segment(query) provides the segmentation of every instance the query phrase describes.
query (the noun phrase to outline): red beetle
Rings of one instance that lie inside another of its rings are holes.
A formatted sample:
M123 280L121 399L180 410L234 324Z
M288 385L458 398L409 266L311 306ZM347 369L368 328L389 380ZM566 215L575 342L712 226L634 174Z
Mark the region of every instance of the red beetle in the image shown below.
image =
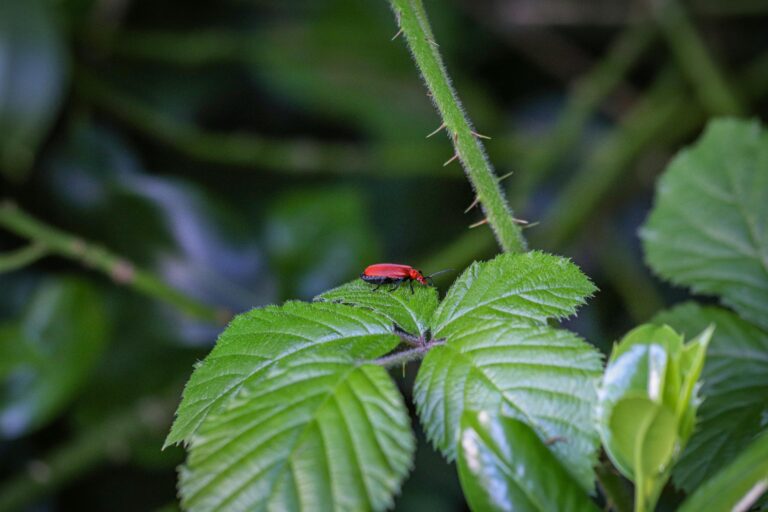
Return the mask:
M369 265L360 276L362 280L368 283L376 285L373 291L377 290L382 286L386 284L391 284L395 285L393 290L398 288L404 282L408 282L413 294L413 280L427 286L432 285L432 277L441 273L449 271L450 269L440 271L424 277L422 272L408 265L385 263Z

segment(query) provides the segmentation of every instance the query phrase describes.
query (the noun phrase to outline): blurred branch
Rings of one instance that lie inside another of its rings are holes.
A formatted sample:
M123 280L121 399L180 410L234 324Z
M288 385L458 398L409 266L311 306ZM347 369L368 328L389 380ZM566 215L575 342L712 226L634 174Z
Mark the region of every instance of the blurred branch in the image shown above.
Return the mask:
M561 191L542 221L542 230L538 231L534 240L543 247L553 248L565 246L596 211L598 205L612 188L637 156L648 147L655 145L674 145L695 133L707 118L706 113L700 104L688 101L681 78L668 70L658 78L653 88L616 131L609 134ZM751 63L737 75L737 82L743 86L741 92L747 100L752 101L768 92L768 55L763 55Z
M144 398L136 405L82 432L76 437L41 460L34 460L29 463L25 472L6 482L0 488L0 512L7 512L19 510L88 472L98 465L111 461L119 461L129 454L131 444L137 440L150 435L157 436L165 432L169 427L172 415L173 402L168 398ZM177 392L172 395L175 399Z
M551 171L575 145L583 134L585 126L608 96L619 86L626 76L655 38L655 30L650 24L638 24L630 27L623 32L611 46L606 56L585 75L576 82L564 108L557 120L552 131L540 146L533 146L523 159L522 171L516 184L516 204L520 204Z
M231 313L210 306L197 301L171 287L149 272L135 267L132 263L113 254L103 248L85 241L75 236L46 225L18 208L8 201L0 203L0 225L10 231L43 246L49 252L78 261L88 267L94 268L108 275L116 282L130 287L144 294L171 304L192 317L211 322L224 323L231 317Z
M526 244L520 228L513 220L512 213L479 141L480 135L475 132L463 110L458 97L450 82L427 18L421 0L391 0L390 4L395 14L416 63L442 119L442 123L438 130L444 129L454 145L455 155L445 163L459 159L475 191L481 206L501 248L507 252L521 252L526 250Z
M615 131L609 133L561 190L541 221L542 227L536 233L538 242L548 248L563 247L586 222L602 199L609 192L623 172L630 168L630 164L646 147L663 142L677 141L697 128L705 119L700 108L685 101L685 93L682 80L674 70L668 69L660 74L652 88Z
M48 252L46 247L42 244L37 242L33 242L27 246L16 250L4 253L0 253L0 273L7 272L19 269L31 264L45 256Z
M657 22L671 49L680 67L686 75L702 103L710 113L715 115L734 114L742 114L744 110L740 100L735 92L729 85L724 75L710 55L705 43L701 38L682 7L677 0L652 0L654 4L654 12Z
M294 173L326 172L331 173L378 173L388 176L400 174L410 176L420 173L446 175L437 164L439 160L436 145L422 143L411 145L399 143L379 144L368 147L346 143L317 142L309 139L289 141L262 137L252 134L236 134L214 133L202 130L193 125L178 121L121 92L117 88L98 78L88 71L80 68L75 75L77 92L86 99L137 130L194 160L210 163L236 166L259 167Z

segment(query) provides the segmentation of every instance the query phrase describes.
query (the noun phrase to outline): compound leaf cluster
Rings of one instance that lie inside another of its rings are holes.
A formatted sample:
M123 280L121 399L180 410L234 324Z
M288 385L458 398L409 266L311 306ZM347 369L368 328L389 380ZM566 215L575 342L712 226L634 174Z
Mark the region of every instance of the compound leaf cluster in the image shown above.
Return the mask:
M235 318L205 360L197 366L186 387L167 445L185 441L189 448L189 457L180 474L182 503L188 510L273 510L298 509L382 510L389 507L411 465L414 445L408 414L397 388L377 358L416 345L430 349L418 375L415 392L418 411L429 437L450 460L456 455L464 410L487 410L524 423L558 467L584 489L593 489L592 467L599 443L590 418L601 364L599 352L572 333L549 326L550 321L571 315L596 288L569 260L538 252L516 255L501 255L489 262L473 264L450 289L441 304L434 288L401 286L397 291L378 290L363 282L352 282L321 295L312 303L294 302L253 310Z

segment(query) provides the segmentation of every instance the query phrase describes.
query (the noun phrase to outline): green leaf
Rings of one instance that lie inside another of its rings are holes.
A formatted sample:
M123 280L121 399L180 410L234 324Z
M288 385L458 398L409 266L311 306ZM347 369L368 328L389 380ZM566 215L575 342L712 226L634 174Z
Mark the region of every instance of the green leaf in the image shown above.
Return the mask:
M678 154L660 180L657 190L656 203L642 233L648 263L659 275L675 284L689 286L694 292L720 296L723 303L733 307L742 317L768 329L768 171L768 137L758 123L729 119L713 121L700 139L693 147Z
M220 336L214 349L196 369L185 387L183 398L177 412L177 417L164 446L188 440L209 413L220 407L245 384L260 381L276 362L296 358L310 351L314 354L346 354L352 358L371 359L386 354L398 345L400 339L392 333L391 321L364 309L341 304L289 302L280 307L272 306L238 315Z
M408 285L404 285L393 291L383 288L374 293L373 286L358 279L322 294L316 299L324 301L339 302L369 308L385 316L406 332L416 335L424 335L429 328L429 321L438 304L438 296L436 288L414 284L414 290L412 294Z
M485 411L464 411L461 422L461 433L458 466L461 484L471 508L476 511L583 511L594 511L598 510L580 486L562 466L531 428L523 422L507 417L492 415Z
M735 458L758 434L766 429L766 419L768 412L768 333L742 320L731 312L715 307L704 307L694 303L687 303L658 314L653 322L669 324L680 332L693 333L711 324L716 326L708 351L702 375L704 400L699 409L699 419L694 434L673 472L673 480L689 493Z
M679 511L684 512L696 512L704 510L711 512L719 512L742 511L748 510L768 489L768 434L764 434L741 452L735 460L709 480L684 502Z
M435 337L448 337L465 319L475 323L495 319L545 325L549 318L559 319L570 316L597 289L575 264L564 258L536 251L520 254L502 254L488 262L472 264L453 284L435 313L432 324Z
M107 320L104 304L98 293L87 282L70 279L48 280L37 289L20 321L0 326L0 410L0 436L8 438L17 437L43 425L56 416L75 396L89 376L95 364L101 357L107 337Z
M548 447L586 490L593 486L593 467L599 442L592 418L595 396L595 384L601 370L601 358L597 351L572 333L542 325L518 325L498 320L487 320L468 326L464 332L453 332L445 345L433 348L423 361L416 380L414 395L420 417L429 438L450 460L454 457L460 432L460 419L465 409L499 412L529 424L542 441L550 443Z
M2 82L0 90L0 169L7 177L19 179L26 175L34 160L35 154L54 118L61 100L67 74L65 48L51 8L47 3L40 0L3 0L0 4L0 75Z
M350 357L317 355L313 352L279 364L257 381L251 381L221 409L209 415L199 430L192 438L188 463L181 473L181 493L183 506L190 511L226 510L230 512L264 510L382 510L391 506L393 497L410 467L415 444L404 403L392 380L383 368L375 365L357 365Z

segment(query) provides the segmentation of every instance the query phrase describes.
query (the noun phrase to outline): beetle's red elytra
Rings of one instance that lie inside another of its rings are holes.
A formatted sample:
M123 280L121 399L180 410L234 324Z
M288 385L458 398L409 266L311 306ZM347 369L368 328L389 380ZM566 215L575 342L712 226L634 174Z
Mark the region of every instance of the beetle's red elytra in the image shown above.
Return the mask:
M413 281L428 286L432 285L432 277L438 274L449 271L445 270L426 276L420 271L408 265L387 263L380 263L368 266L360 276L363 281L375 285L374 291L378 290L382 285L389 284L395 285L392 290L399 288L403 282L408 282L413 293Z

